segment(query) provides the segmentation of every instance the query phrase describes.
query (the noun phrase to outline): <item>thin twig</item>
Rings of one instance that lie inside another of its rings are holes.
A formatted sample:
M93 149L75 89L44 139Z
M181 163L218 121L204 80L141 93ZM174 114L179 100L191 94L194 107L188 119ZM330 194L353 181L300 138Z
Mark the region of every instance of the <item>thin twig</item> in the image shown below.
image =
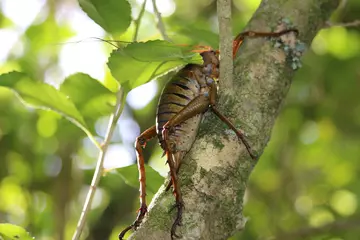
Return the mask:
M152 0L152 1L154 12L156 16L157 20L157 24L158 30L159 30L161 34L163 39L167 41L171 41L171 40L168 36L166 32L164 24L162 20L161 14L158 10L156 4L156 0Z
M140 27L141 20L144 14L145 10L145 8L147 0L144 0L144 1L139 14L136 20L134 20L135 28L133 39L134 42L137 41L138 32Z
M332 23L331 21L327 21L325 24L325 28L336 27L336 26L345 27L356 27L360 26L360 20L356 20L352 22L342 23Z
M219 39L220 37L219 45L219 49L221 54L220 73L220 79L219 83L223 89L232 89L233 79L233 64L232 47L233 49L232 40L232 34L231 11L231 0L217 0L217 10L219 26Z
M293 239L291 240L300 239L304 239L306 238L323 234L327 234L331 232L342 231L347 231L350 229L357 229L360 224L360 216L357 216L345 219L340 219L331 223L324 225L320 227L308 227L302 228L292 232L286 233L281 234L272 239L280 240L284 240Z
M325 24L324 28L339 27L356 27L360 26L360 20L355 20L355 21L344 23L334 23L330 21L326 21ZM342 11L343 11L346 6L348 2L348 0L342 0L339 5L337 11L341 12Z
M337 11L342 11L344 9L347 4L348 0L342 0L342 2L341 0L337 9Z
M82 210L80 218L78 222L76 230L73 236L72 240L77 240L79 239L84 227L87 215L90 209L93 198L97 187L101 177L103 173L103 164L106 153L112 137L114 131L118 120L120 116L124 106L123 101L125 95L122 87L117 94L117 101L113 113L110 118L107 130L103 144L98 157L97 164L89 190Z

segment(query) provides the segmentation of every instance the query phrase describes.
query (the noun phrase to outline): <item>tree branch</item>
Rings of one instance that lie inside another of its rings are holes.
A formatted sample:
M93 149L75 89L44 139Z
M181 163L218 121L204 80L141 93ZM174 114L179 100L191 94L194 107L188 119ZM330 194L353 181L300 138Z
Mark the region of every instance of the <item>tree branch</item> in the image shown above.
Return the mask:
M209 113L205 115L205 120L201 125L198 136L190 152L186 155L179 173L179 180L185 204L182 227L178 228L178 234L182 235L184 239L198 239L219 240L226 239L244 227L244 219L242 215L243 198L249 176L256 163L250 158L245 149L232 132L225 128L223 123L217 119L214 115ZM244 42L234 63L234 82L230 87L232 91L224 90L219 99L219 109L233 120L237 126L246 123L243 127L248 136L248 140L259 157L269 140L274 123L289 89L294 72L289 63L285 61L285 54L283 50L271 46L271 42L265 39L249 39ZM300 32L299 38L309 46L312 40L338 4L338 0L263 0L260 6L246 28L256 31L269 31L276 26L280 18L289 18ZM142 225L129 239L135 240L146 239L151 240L170 239L170 229L176 213L168 211L175 202L171 192L164 192L163 186L155 196L149 207L149 212Z

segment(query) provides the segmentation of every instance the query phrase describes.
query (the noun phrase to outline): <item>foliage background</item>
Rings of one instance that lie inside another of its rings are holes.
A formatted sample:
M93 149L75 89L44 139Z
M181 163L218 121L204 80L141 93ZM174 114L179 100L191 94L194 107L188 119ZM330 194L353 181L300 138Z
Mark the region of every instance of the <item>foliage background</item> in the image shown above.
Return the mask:
M359 204L360 109L360 27L332 27L321 31L303 58L303 67L297 73L282 112L278 119L269 144L251 176L246 196L244 213L250 218L245 229L230 239L260 239L279 238L287 233L287 239L294 239L300 236L299 228L310 235L302 239L359 239L360 229L353 227L360 223ZM0 222L8 222L25 227L37 239L70 239L74 231L95 166L97 151L83 132L58 115L51 112L25 107L9 89L0 88ZM74 0L59 1L51 0L1 0L0 5L0 73L16 70L25 72L34 78L57 86L69 75L76 72L84 72L101 81L110 88L116 88L116 83L107 69L106 62L111 50L110 45L88 38L93 37L109 38L105 32L85 14ZM138 190L126 184L123 178L114 171L109 171L102 179L83 235L84 239L116 239L119 231L133 221L138 205ZM128 96L124 112L118 124L105 164L107 168L121 167L136 163L133 142L139 133L154 124L156 101L168 77L164 77L133 90ZM190 1L186 0L168 1L161 0L156 2L163 15L169 37L176 43L203 44L217 47L216 1L207 0ZM241 31L259 4L258 0L233 0L233 29L235 34ZM147 7L139 31L138 41L161 38L157 28L150 0ZM350 22L360 17L360 1L350 0L333 15L332 22ZM149 160L148 164L165 176L167 171L158 144L154 141L147 145L145 158ZM108 117L101 117L94 122L93 126L99 138L103 138ZM345 221L340 229L331 228L316 234L310 229L339 221ZM119 39L123 41L132 41L135 29L133 25ZM133 19L138 15L142 1L131 1Z

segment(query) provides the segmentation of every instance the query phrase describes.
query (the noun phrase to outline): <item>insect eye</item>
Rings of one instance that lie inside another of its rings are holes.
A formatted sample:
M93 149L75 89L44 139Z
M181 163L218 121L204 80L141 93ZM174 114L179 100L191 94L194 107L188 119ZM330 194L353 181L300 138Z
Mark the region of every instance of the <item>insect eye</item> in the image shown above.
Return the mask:
M204 69L204 73L207 75L211 73L212 69L212 65L210 64L206 64L208 65L205 65L203 69Z

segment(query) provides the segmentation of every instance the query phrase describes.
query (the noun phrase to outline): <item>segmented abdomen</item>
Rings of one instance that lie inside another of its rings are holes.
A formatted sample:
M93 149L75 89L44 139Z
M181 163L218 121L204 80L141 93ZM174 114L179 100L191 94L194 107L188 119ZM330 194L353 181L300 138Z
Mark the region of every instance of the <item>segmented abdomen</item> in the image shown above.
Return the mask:
M168 82L164 88L160 98L157 110L157 115L156 122L157 132L160 144L163 147L162 131L164 126L172 117L183 109L189 102L200 94L200 86L198 82L190 76L193 76L190 72L195 67L199 67L196 65L188 65L183 69ZM201 116L200 114L193 117L175 127L175 131L169 135L169 142L173 143L173 146L176 146L176 149L172 149L173 152L178 151L188 151L191 147L192 143L195 139L198 126L200 122Z

